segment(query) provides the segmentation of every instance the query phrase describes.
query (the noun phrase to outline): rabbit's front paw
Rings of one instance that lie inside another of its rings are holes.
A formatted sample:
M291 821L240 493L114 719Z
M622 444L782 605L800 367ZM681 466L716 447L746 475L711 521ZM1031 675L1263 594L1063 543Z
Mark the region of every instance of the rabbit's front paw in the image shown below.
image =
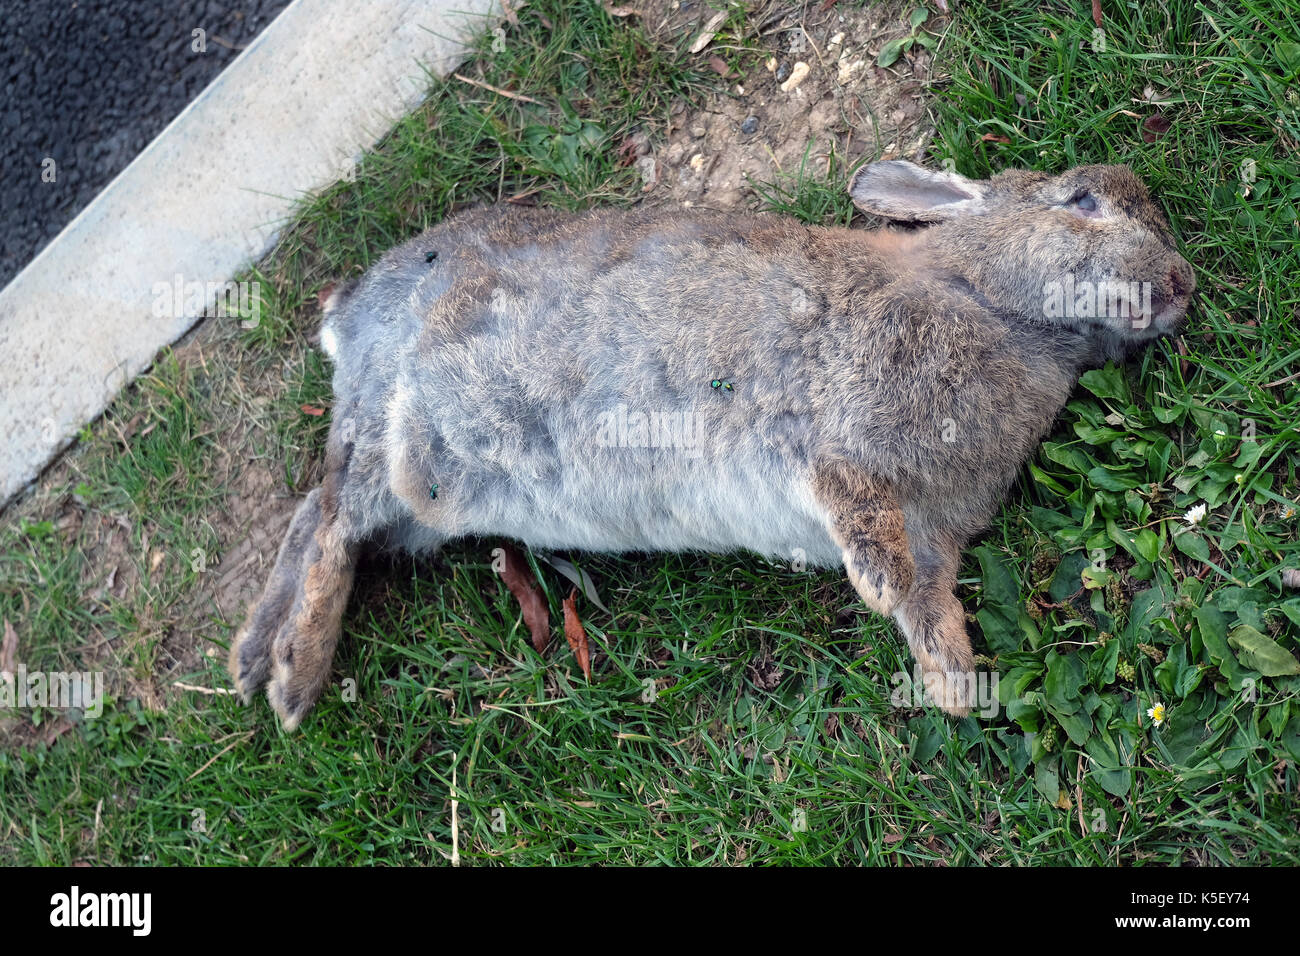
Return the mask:
M867 606L886 616L891 615L912 589L915 577L914 559L909 549L902 509L888 483L874 477L858 466L846 462L833 460L819 463L814 470L813 494L826 510L831 537L842 549L847 575Z
M854 560L846 558L846 569L848 576L865 603L873 610L888 617L892 614L906 595L912 580L911 569L906 566L893 568L891 573L874 566L868 566L865 571L859 571Z
M896 617L907 637L910 648L921 670L926 701L955 716L966 717L974 703L975 679L973 656L964 621L964 613L960 604L950 592L935 594L915 595L900 608ZM930 603L922 603L926 597L932 598Z

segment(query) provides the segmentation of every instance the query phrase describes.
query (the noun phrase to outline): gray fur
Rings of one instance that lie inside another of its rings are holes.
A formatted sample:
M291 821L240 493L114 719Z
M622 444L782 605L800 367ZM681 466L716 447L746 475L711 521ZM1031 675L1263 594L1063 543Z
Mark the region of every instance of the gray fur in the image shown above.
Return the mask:
M462 535L499 535L554 549L750 551L846 569L870 607L896 616L924 670L956 679L972 666L960 606L952 592L961 547L988 522L1020 467L1052 424L1081 371L1172 331L1185 313L1195 280L1141 183L1124 167L1080 167L1057 177L1012 170L981 183L897 161L864 166L849 188L856 205L868 212L930 225L908 231L808 227L787 219L696 211L599 210L577 215L501 205L452 218L391 251L356 284L328 296L322 339L334 364L335 407L321 500L307 514L327 562L291 561L264 600L285 604L285 575L298 575L308 596L289 618L255 611L236 641L231 667L246 698L267 679L258 649L288 643L334 645L330 580L345 588L358 542L424 552ZM1151 283L1154 318L1052 318L1044 309L1045 285L1066 278ZM295 674L278 660L272 683L298 682L297 694L271 686L285 726L297 726L327 674ZM620 414L664 415L673 429L656 435L619 430ZM1089 189L1098 209L1083 214L1069 200ZM965 712L962 700L934 696L951 713Z

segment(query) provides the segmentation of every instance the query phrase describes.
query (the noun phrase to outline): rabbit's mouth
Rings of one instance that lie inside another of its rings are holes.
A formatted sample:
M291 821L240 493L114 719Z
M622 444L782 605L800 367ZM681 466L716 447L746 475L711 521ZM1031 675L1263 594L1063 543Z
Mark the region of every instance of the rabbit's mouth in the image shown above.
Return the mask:
M1195 288L1194 274L1189 264L1181 260L1178 265L1169 271L1167 287L1163 285L1153 292L1151 302L1154 327L1161 333L1170 333L1180 325L1190 305L1192 294Z
M1149 303L1124 301L1120 303L1112 321L1117 322L1128 336L1142 340L1173 333L1180 324L1186 312L1187 302L1164 297L1158 297L1153 294Z
M1184 262L1172 269L1161 283L1139 284L1142 293L1135 295L1122 295L1118 304L1118 318L1132 335L1141 339L1173 333L1181 323L1187 311L1195 284L1191 268Z

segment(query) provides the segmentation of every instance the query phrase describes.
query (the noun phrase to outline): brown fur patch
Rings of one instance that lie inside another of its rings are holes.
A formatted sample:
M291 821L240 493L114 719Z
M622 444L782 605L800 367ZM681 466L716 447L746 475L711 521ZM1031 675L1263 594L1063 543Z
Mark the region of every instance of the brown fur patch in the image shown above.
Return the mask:
M815 465L813 471L813 493L818 502L827 509L832 537L843 550L848 576L867 605L879 613L889 616L898 604L912 589L915 571L900 506L887 483L868 474L861 468L845 461L822 461Z
M293 730L318 697L329 676L334 653L341 631L341 619L351 590L357 549L343 541L333 526L323 524L314 536L318 554L306 570L298 612L277 636L273 650L273 677L267 695L287 731Z
M968 691L973 675L973 655L965 624L965 612L954 593L959 551L954 543L947 543L941 550L925 555L938 563L919 565L915 587L899 608L899 615L906 620L910 648L927 681L927 688L933 690L934 703L954 716L966 716L969 711Z

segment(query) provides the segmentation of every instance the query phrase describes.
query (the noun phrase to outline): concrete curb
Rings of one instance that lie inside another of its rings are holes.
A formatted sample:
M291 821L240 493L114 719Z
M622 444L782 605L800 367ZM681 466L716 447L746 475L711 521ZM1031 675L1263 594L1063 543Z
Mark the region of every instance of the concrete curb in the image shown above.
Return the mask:
M498 14L498 0L296 0L0 293L0 505L14 497L154 359L158 349L180 338L214 302L230 279L270 250L301 195L344 177L360 156L421 100L428 84L423 68L444 76L465 58L464 41Z

